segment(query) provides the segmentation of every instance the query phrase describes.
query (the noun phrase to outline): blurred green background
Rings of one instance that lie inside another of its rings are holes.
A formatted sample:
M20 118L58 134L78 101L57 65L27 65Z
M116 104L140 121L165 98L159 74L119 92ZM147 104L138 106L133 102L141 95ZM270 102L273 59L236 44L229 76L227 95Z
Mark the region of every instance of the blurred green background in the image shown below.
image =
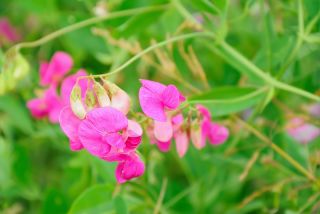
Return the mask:
M320 197L319 188L307 180L293 167L270 148L232 119L231 114L244 117L245 113L252 112L248 121L310 171L319 176L319 138L306 145L300 144L286 134L284 128L289 114L310 117L304 107L314 102L294 94L277 90L269 98L265 96L232 104L211 105L214 119L228 126L231 132L229 140L219 147L208 145L201 152L191 146L186 156L180 160L173 146L169 153L162 153L145 138L139 149L146 164L146 171L144 176L117 187L114 175L115 165L98 159L85 152L71 152L66 138L58 126L45 121L32 119L25 105L26 100L34 97L34 92L38 87L39 61L50 59L54 52L60 50L70 53L75 61L74 71L84 67L89 73L96 74L104 73L114 69L155 41L160 42L171 36L198 31L205 29L215 33L269 75L314 94L319 93L320 77L320 24L319 20L320 0L285 0L281 1L273 0L183 0L179 1L151 0L86 0L0 0L0 17L6 17L21 35L22 41L33 41L64 27L95 16L133 8L167 4L167 9L106 21L69 33L35 48L22 50L22 54L30 63L31 71L27 78L18 83L16 90L0 97L0 209L2 213L212 213L320 213ZM262 85L261 80L251 76L233 63L233 59L217 53L214 49L214 41L202 38L194 38L173 44L148 54L112 78L132 97L134 109L140 110L137 97L139 86L139 78L153 79L160 82L176 84L185 95L191 96L197 93L202 100L232 98L254 91ZM299 22L301 11L305 28L314 20L312 27L297 49ZM193 69L190 65L192 53L194 53L208 80L208 86L201 77L200 67ZM4 53L12 44L4 44L1 48ZM280 70L286 71L279 77Z

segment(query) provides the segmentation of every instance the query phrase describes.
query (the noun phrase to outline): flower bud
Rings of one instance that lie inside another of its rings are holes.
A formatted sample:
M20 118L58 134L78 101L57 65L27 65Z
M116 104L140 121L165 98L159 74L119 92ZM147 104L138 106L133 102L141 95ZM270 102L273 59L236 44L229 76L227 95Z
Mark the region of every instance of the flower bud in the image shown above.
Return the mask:
M107 92L104 88L105 87L102 87L100 83L96 82L95 81L93 87L99 104L101 108L102 107L110 106L111 102Z
M93 109L96 105L96 98L94 93L92 89L88 89L86 92L85 99L85 103L88 110L89 110Z
M131 106L131 100L128 94L116 85L115 84L108 81L105 81L104 87L106 88L111 96L111 106L117 109L126 115L129 111Z
M73 88L70 95L70 102L71 108L74 114L80 119L84 119L86 115L86 111L83 104L82 103L81 93L81 89L79 85L77 83Z

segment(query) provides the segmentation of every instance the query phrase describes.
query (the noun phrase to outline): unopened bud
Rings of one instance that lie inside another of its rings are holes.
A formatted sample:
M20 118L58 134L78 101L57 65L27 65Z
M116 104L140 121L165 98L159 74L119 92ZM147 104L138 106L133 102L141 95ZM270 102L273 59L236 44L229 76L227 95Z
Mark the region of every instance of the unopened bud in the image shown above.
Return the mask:
M93 109L96 105L96 98L92 89L88 89L86 92L85 101L86 106L88 110L89 110Z
M81 89L79 85L76 84L73 88L71 92L70 98L70 102L71 108L74 114L80 119L84 119L86 115L86 111L83 104L82 103L81 93Z
M110 106L111 102L107 92L104 88L105 87L102 87L100 83L96 82L94 82L94 89L99 105L102 107Z

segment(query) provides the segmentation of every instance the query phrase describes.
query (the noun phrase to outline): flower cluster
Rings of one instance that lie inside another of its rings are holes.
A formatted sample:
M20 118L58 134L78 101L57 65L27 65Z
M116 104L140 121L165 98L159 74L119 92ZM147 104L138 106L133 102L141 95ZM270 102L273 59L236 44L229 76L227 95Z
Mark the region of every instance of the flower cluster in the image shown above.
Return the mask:
M123 183L133 178L141 176L145 172L145 167L137 152L137 148L141 143L143 131L139 123L127 117L131 104L131 100L127 93L113 83L104 79L101 83L96 81L83 70L79 70L76 74L65 76L71 69L73 65L72 57L63 52L56 52L50 62L43 62L40 67L40 85L47 88L42 90L42 96L28 101L27 105L34 117L39 119L47 116L52 123L59 122L62 130L69 139L71 151L85 150L91 154L105 161L118 163L115 174L118 183ZM139 92L140 105L145 115L153 120L145 120L147 124L146 130L152 144L156 144L161 151L169 151L172 139L175 139L177 151L180 157L184 156L188 149L190 138L197 149L203 148L207 140L212 144L221 144L227 140L229 133L227 128L211 121L211 113L204 107L199 105L194 109L189 109L188 118L184 118L181 105L186 99L174 85L164 85L160 83L148 80L141 80L142 86Z
M85 76L86 72L82 69L81 69L75 74L65 77L65 76L71 69L73 65L73 61L71 57L66 53L62 52L56 52L53 56L50 62L42 62L40 66L40 85L46 88L41 90L37 98L32 99L27 102L27 106L31 113L33 117L38 119L45 118L49 118L50 122L55 123L59 122L59 116L60 112L64 106L68 105L70 95L72 88L76 81L79 76ZM59 86L61 86L60 91L61 96L58 93ZM86 84L86 82L82 81L81 82L82 85Z
M194 145L198 149L204 148L207 138L210 143L216 145L225 142L229 135L229 132L227 128L211 121L211 114L206 108L200 105L197 106L197 117L194 119L190 118L184 119L181 109L179 109L180 104L185 101L185 98L174 85L170 85L166 86L156 82L148 80L141 80L142 86L139 92L139 98L142 110L149 117L154 120L148 124L147 132L149 136L151 144L156 144L161 151L165 152L169 150L173 138L175 139L177 151L180 157L184 156L188 149L189 139L191 139Z

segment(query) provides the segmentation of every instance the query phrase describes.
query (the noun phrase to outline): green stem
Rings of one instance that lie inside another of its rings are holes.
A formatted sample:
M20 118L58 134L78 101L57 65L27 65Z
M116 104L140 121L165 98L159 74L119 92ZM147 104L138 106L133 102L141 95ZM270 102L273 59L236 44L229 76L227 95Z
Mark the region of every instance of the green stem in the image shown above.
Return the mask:
M164 197L167 187L168 179L166 178L164 178L162 184L159 196L154 210L153 214L158 214L160 212L162 204Z
M290 54L285 61L277 76L277 79L279 79L283 76L285 72L292 63L294 60L303 43L304 37L304 16L303 9L302 0L298 0L298 30L297 39L294 47L290 52Z
M32 42L28 42L20 43L14 46L16 48L31 48L43 45L45 43L52 40L65 34L96 23L103 21L117 18L126 16L130 16L135 15L141 13L147 13L165 9L169 6L167 5L157 5L159 6L154 6L138 8L134 9L125 10L117 12L113 12L104 16L98 17L94 17L77 23L58 30L41 38L38 40Z
M254 135L265 143L266 143L276 152L283 158L286 160L302 174L308 178L311 181L315 183L317 183L317 181L314 175L303 167L295 160L283 150L278 146L275 144L268 138L253 127L237 117L234 117L237 121L241 123L244 127L254 134Z
M197 32L193 33L185 34L179 36L173 37L164 41L160 42L150 46L137 54L124 63L120 66L114 70L108 73L104 74L95 75L91 75L92 77L97 78L101 78L109 76L117 73L121 71L128 66L140 58L144 55L150 52L155 49L159 48L163 46L166 46L167 44L175 42L192 38L197 37L212 37L212 34L207 32ZM84 78L88 78L85 76L81 77L80 78L80 79Z

